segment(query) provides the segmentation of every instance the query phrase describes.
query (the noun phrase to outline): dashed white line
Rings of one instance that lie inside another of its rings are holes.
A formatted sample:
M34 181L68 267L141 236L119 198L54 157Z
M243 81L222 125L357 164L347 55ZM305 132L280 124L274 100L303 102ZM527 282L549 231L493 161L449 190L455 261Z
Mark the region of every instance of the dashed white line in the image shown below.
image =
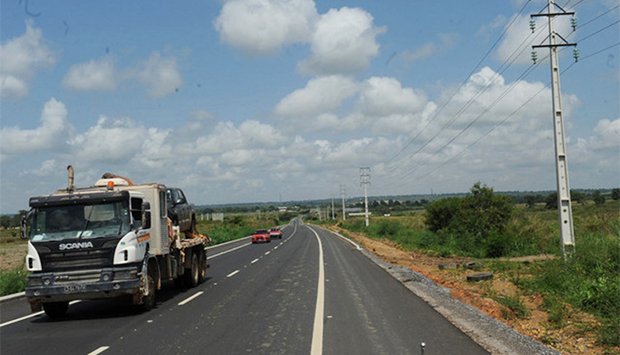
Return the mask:
M255 259L252 261L251 260L251 264L257 263L256 262L260 259L257 258Z
M268 251L264 253L266 254L264 255L269 255L270 253L270 251Z
M238 274L240 270L237 270L227 275L226 277L229 278L237 274L237 272Z
M199 296L204 293L203 291L199 291L199 292L178 303L178 306L182 306L188 303Z
M96 355L101 353L109 349L109 346L102 346L89 353L88 355Z

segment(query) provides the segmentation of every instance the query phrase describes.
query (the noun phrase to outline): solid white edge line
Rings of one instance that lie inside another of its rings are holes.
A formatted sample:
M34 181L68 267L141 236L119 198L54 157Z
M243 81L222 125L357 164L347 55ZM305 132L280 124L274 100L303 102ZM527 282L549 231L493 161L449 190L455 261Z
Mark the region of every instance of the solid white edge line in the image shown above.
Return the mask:
M109 349L109 346L102 346L87 354L90 355L97 355Z
M319 272L317 290L317 299L316 303L311 349L311 355L322 355L323 346L324 301L324 262L322 244L317 232L312 228L308 226L309 229L314 233L319 245Z
M241 271L239 270L235 270L237 271L234 271L227 275L226 277L229 278L235 275Z
M227 245L233 243L241 241L245 239L247 239L251 238L251 236L248 236L244 237L229 241L211 246L205 248L208 250L219 247Z
M0 324L0 328L14 323L40 315L44 313L44 311L40 311L16 319Z
M260 259L257 258L255 259L252 261L251 260L251 264L257 263L256 262Z
M182 306L188 303L199 296L205 292L202 291L200 291L195 294L178 303L178 306Z
M247 243L231 249L214 255L208 256L208 259L216 258L217 257L228 253L236 250L240 249L249 245L251 245L251 243Z
M355 246L357 250L362 250L362 247L350 239L344 236L337 232L336 232L317 226L317 227L327 231L328 232L334 234L339 237L348 242L354 246Z
M31 318L38 316L44 313L44 311L40 311L33 313L7 322L0 324L0 328L9 325ZM80 300L77 300L69 302L69 305L75 304L81 302Z

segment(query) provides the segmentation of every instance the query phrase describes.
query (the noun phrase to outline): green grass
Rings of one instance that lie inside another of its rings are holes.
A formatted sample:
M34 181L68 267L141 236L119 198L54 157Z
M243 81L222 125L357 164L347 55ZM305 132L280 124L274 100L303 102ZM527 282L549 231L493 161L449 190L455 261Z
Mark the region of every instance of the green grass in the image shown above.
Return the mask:
M505 307L508 311L503 310L502 314L505 319L511 319L515 316L520 319L525 318L529 316L529 312L527 308L521 301L519 296L515 296L497 295L492 298Z
M27 272L20 268L17 269L4 271L0 271L0 296L8 295L14 293L24 291L26 284L26 278Z

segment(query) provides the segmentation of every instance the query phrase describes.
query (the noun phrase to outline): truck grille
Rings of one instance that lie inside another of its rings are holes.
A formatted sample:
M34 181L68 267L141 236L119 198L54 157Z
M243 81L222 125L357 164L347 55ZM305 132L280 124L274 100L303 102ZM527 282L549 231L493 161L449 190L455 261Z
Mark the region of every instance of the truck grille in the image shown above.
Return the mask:
M69 252L59 252L41 253L40 255L43 271L59 271L74 270L88 268L96 268L111 267L113 264L113 248L105 248L85 251Z

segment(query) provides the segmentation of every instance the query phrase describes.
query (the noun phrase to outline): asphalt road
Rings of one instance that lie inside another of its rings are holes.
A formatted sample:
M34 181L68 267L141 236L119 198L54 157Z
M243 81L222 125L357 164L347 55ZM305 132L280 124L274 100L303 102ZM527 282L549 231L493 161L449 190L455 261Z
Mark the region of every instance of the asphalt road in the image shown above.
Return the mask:
M71 305L65 319L53 321L43 314L31 315L25 299L17 299L0 304L0 353L5 354L114 354L179 353L198 354L206 353L227 354L255 353L274 354L421 354L420 343L426 343L424 354L482 354L484 350L345 240L320 228L294 223L284 228L284 239L254 246L246 239L209 250L210 264L207 281L193 289L179 290L168 284L157 296L157 308L145 313L136 312L125 300L83 301Z

